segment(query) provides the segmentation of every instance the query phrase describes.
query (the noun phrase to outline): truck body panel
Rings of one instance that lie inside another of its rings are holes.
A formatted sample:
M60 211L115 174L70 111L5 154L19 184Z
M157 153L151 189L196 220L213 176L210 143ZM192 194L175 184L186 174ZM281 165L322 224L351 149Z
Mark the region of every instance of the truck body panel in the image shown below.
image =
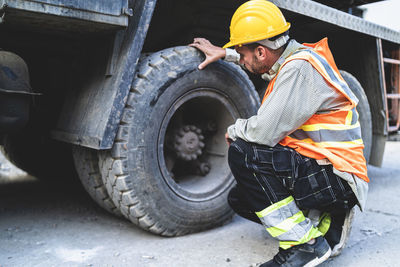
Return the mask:
M40 15L47 15L74 19L78 19L92 22L125 27L128 25L128 17L131 12L128 7L128 0L109 1L105 0L89 0L85 1L75 0L0 0L0 7L6 7L11 13L6 16L17 17L18 20L29 20L29 24L44 18ZM73 21L68 22L73 24Z
M129 89L127 85L132 82L128 80L123 80L126 85L123 89L112 83L105 83L101 86L96 85L87 89L81 90L79 97L68 102L76 103L84 101L86 105L80 105L79 109L71 105L66 105L61 116L53 135L56 139L97 149L110 149L112 145L116 129L116 124L119 120L127 92ZM271 2L273 2L283 9L288 18L296 18L300 17L304 20L310 20L320 28L325 28L327 33L328 31L336 32L359 33L359 36L368 36L373 43L378 39L382 39L396 43L400 43L400 34L393 30L378 25L338 10L312 1L284 1L276 0ZM140 43L146 38L148 27L144 25L150 22L152 12L148 12L150 17L143 18L138 30L141 34L142 40L139 40L137 36L132 44L137 48L141 47ZM293 25L294 31L300 31L302 27L314 27L312 26L303 26L300 20L300 23ZM141 11L134 7L133 21L139 20L137 14ZM107 111L102 113L100 118L96 117L99 109L98 104L101 103L102 109ZM150 3L154 7L157 1L136 1L144 3L147 7ZM386 130L378 126L375 131L380 133L385 134ZM70 123L66 123L66 117L68 115ZM138 59L138 54L137 57L130 60L133 62ZM132 65L130 69L133 73L135 69ZM379 108L385 105L378 104ZM373 114L381 114L381 112L375 113ZM228 27L225 32L228 33Z
M137 1L134 11L141 15L132 16L130 20L129 26L125 32L117 32L113 39L113 45L109 55L109 70L104 69L104 63L97 65L100 69L96 76L92 78L93 82L89 82L87 86L79 90L69 94L64 105L56 128L53 132L54 138L67 142L97 149L110 149L113 143L116 131L126 100L133 78L135 70L154 9L156 1L152 0L146 1Z
M304 0L298 1L272 0L276 5L283 9L303 15L314 19L332 24L339 27L383 39L400 44L400 36L399 32L377 24L367 21L363 19L344 12L313 1Z

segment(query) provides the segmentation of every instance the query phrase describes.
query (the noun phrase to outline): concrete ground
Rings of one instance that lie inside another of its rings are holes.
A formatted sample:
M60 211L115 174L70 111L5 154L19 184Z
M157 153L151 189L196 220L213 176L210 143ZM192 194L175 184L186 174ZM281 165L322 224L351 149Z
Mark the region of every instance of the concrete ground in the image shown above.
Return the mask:
M263 227L235 216L231 223L222 227L204 232L176 238L164 238L143 231L122 218L118 218L105 212L94 204L81 187L76 185L68 187L46 184L24 174L10 169L3 162L0 168L0 267L17 266L172 266L254 266L271 258L277 252L277 243L268 237ZM367 210L363 213L357 212L347 247L340 256L325 262L320 266L400 266L398 260L400 256L400 142L387 142L383 168L369 166L369 174L371 181Z

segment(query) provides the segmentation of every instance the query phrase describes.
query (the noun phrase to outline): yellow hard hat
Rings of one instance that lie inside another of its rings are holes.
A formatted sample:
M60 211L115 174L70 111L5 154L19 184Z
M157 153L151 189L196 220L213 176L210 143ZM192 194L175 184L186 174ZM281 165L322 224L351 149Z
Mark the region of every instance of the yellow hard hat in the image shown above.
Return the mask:
M235 12L232 18L230 26L230 43L225 44L223 48L250 43L273 37L285 32L290 28L290 24L285 19L279 8L271 2L264 0L250 0L239 7Z

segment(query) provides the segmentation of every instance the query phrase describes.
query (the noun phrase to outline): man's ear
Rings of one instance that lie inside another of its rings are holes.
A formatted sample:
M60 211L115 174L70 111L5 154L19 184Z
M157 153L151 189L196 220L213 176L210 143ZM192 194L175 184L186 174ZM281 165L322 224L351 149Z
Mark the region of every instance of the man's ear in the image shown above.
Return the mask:
M261 46L256 47L256 56L259 60L263 60L267 57L266 48L260 45Z

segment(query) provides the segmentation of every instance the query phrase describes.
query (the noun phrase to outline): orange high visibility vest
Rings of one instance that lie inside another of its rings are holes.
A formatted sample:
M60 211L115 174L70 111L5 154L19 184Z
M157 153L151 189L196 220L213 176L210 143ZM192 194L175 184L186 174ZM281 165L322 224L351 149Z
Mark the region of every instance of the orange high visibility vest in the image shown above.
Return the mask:
M322 159L328 159L337 170L355 174L358 177L368 182L366 162L363 153L364 146L361 136L361 131L356 106L358 101L340 74L327 43L327 38L325 38L314 44L302 44L309 48L298 50L286 59L279 69L280 70L289 62L293 60L306 60L317 70L331 87L348 99L348 105L340 109L323 114L314 114L299 128L279 142L281 145L290 147L303 155L317 160ZM268 86L262 102L269 96L273 89L275 81L279 74L279 70L277 75L271 81Z

